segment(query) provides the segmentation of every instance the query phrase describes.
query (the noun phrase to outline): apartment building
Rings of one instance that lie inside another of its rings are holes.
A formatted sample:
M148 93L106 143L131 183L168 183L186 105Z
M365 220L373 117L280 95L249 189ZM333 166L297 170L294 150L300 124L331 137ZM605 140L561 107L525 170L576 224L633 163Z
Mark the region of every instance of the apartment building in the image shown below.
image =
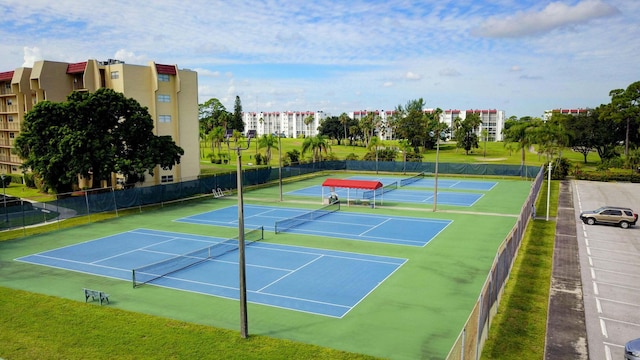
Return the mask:
M256 130L259 136L264 134L279 133L287 137L314 136L318 133L317 129L323 120L331 115L321 111L315 112L305 111L307 112L251 112L242 114L246 130ZM439 119L452 129L454 121L458 118L464 120L470 114L474 113L478 114L482 122L476 135L481 136L483 130L487 129L487 141L503 141L502 133L505 121L505 114L504 110L488 109L480 109L462 110L450 109L443 110ZM394 132L389 123L396 111L374 110L361 110L347 113L350 118L359 121L371 114L377 118L377 127L375 134L382 140L394 139ZM433 113L436 109L425 109L424 113ZM304 122L312 116L313 120L309 125Z
M503 110L489 109L472 109L463 111L454 109L443 110L439 120L443 122L453 129L453 125L456 119L459 118L463 121L469 114L477 114L482 122L476 134L480 137L482 134L483 130L487 130L487 141L495 142L504 140L502 132L504 128L505 118L505 113Z
M282 136L292 138L314 136L318 134L318 128L323 120L328 116L322 111L313 112L311 111L284 111L282 112L247 112L243 113L243 120L245 127L245 131L252 130L256 130L258 137L267 134L282 134Z
M560 109L546 110L544 112L542 120L545 121L549 120L555 112L556 113L566 115L573 115L573 116L581 114L586 115L592 110L588 108L576 108L570 109L558 108Z
M57 102L65 101L68 95L73 91L95 92L98 88L110 88L138 101L141 105L147 108L154 121L154 133L159 136L168 135L186 152L181 159L181 163L170 170L156 169L153 176L147 176L143 186L194 179L200 174L199 157L198 94L197 72L185 69L180 69L175 65L167 65L151 62L146 65L127 64L118 60L99 61L91 59L80 63L69 63L44 60L35 62L32 68L18 68L12 71L0 72L0 172L22 174L21 159L11 152L14 140L19 134L25 114L32 109L35 104L45 100Z

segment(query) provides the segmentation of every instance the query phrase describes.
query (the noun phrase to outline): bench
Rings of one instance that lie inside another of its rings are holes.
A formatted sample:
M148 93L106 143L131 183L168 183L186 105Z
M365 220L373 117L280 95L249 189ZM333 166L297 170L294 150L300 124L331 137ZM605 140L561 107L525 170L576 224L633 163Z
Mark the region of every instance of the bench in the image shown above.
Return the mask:
M85 302L88 302L89 298L93 299L91 300L99 300L100 305L102 305L105 300L108 304L109 302L109 294L107 294L101 291L84 288Z

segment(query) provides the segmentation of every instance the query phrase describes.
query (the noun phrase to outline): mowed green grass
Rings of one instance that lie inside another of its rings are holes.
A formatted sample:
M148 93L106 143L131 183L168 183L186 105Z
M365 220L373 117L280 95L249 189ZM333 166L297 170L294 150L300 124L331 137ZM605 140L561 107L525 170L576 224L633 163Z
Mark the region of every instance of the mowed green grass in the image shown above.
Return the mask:
M499 310L493 321L488 340L485 344L482 355L482 359L498 359L502 360L521 359L540 359L544 358L548 304L553 255L556 222L538 219L530 223L522 243L520 251L512 270L511 280L507 283ZM549 215L554 218L557 214L559 182L552 180L550 198ZM546 196L548 188L546 181L538 198L538 215L546 214Z
M235 204L233 199L204 200L54 232L0 243L0 286L4 286L0 312L13 314L2 320L4 329L24 328L27 346L13 347L1 338L0 358L86 358L70 348L67 343L87 343L83 353L92 354L120 346L132 353L131 358L145 358L148 350L135 350L147 343L174 345L157 332L172 332L177 328L199 339L192 341L207 349L223 348L224 358L362 358L355 355L328 349L333 349L388 358L444 358L466 320L483 284L497 248L513 225L530 185L528 181L500 180L503 185L483 198L475 207L461 211L449 207L435 214L428 209L354 208L345 211L455 220L450 227L424 248L402 247L385 244L289 234L266 234L266 241L295 245L406 258L408 262L344 318L336 319L257 305L249 304L249 341L228 338L239 337L239 309L236 301L148 286L134 290L128 282L15 262L14 258L140 227L227 237L235 236L236 229L200 226L171 222L175 218ZM43 338L38 326L26 327L11 324L13 316L24 317L27 323L42 324L40 307L53 301L46 294L67 305L45 322L53 334ZM110 292L113 302L109 307L83 303L82 286ZM277 204L276 187L246 192L247 203ZM175 346L173 351L157 357L192 357L191 342L183 347ZM505 198L514 203L499 210L504 216L482 215L492 204L505 203ZM316 200L291 199L287 206L317 208ZM236 343L248 344L254 341L266 341L269 351L258 345L255 353ZM306 186L321 179L285 184L285 191ZM160 330L111 330L125 328L129 323L148 329L160 326ZM33 356L23 353L30 346L40 350ZM143 341L137 345L126 345L133 338ZM71 339L56 346L60 336ZM212 338L228 344L208 344ZM21 306L30 310L13 315ZM104 317L123 320L112 324ZM84 340L84 333L96 338ZM65 323L77 325L70 330ZM106 321L107 327L95 325ZM124 333L122 339L112 334ZM57 354L50 357L42 353Z

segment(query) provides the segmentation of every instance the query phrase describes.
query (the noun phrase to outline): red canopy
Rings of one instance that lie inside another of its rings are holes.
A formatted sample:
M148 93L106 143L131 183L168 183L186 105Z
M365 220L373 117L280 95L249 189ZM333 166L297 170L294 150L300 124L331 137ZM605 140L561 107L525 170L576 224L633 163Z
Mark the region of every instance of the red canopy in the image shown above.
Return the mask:
M324 181L322 185L327 187L350 188L361 189L374 190L383 187L382 183L378 181L360 180L335 179L330 178Z

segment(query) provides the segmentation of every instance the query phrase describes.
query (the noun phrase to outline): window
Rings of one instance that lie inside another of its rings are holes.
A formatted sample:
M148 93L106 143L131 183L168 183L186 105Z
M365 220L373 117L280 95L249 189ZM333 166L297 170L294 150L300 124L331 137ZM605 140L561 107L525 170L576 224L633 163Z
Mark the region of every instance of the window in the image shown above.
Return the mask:
M7 99L6 102L6 103L8 106L12 105L12 100L11 99Z
M13 122L13 116L12 115L8 115L8 122Z
M161 182L164 183L173 182L173 175L165 175L161 176Z
M168 82L170 81L169 76L168 74L158 74L158 81L163 82Z
M170 123L171 121L171 115L159 115L158 117L158 121L161 123Z
M10 134L9 132L9 137L10 139L14 139L15 137L15 133L11 132Z
M5 89L7 90L11 90L11 83L7 82L6 84L5 82Z
M111 74L111 79L119 79L119 72L117 71L112 71Z
M170 102L171 100L171 99L170 95L160 94L157 95L158 102Z

